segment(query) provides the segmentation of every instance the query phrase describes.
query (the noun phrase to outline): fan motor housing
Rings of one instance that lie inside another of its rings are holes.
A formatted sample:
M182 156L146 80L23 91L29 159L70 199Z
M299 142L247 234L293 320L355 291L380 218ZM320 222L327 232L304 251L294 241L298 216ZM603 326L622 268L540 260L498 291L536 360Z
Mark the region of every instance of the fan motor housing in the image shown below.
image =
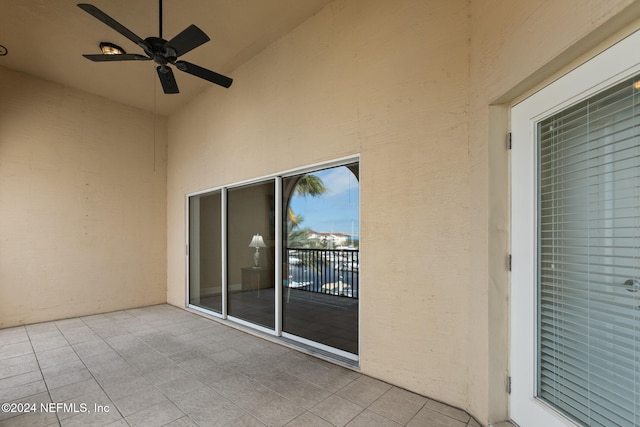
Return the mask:
M145 51L153 60L155 62L160 65L164 65L175 62L177 58L177 54L173 48L169 47L165 47L167 41L161 38L157 37L149 37L144 40L147 45L151 47L151 52L146 48L148 47L141 44L141 46Z

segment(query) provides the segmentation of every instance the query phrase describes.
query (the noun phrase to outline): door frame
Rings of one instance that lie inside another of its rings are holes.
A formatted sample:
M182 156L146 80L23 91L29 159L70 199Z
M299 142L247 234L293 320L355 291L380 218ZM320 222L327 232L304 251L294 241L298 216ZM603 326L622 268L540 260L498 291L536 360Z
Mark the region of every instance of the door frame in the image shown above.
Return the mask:
M542 425L551 427L576 426L574 422L537 397L537 250L537 144L536 124L541 120L578 102L622 80L640 72L640 31L637 31L576 68L511 108L511 130L512 136L511 165L511 241L512 260L511 287L510 373L511 377L510 414L513 420L523 427Z

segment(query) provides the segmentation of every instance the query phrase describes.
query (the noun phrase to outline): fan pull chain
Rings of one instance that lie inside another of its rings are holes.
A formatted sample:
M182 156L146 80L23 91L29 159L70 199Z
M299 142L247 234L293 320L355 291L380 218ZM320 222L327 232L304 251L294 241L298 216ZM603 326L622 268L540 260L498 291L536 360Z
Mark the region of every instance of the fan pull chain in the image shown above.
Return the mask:
M157 105L156 101L157 97L156 92L157 92L156 85L156 80L154 75L153 77L153 105L154 109L153 110L153 172L156 173L156 138L157 116Z

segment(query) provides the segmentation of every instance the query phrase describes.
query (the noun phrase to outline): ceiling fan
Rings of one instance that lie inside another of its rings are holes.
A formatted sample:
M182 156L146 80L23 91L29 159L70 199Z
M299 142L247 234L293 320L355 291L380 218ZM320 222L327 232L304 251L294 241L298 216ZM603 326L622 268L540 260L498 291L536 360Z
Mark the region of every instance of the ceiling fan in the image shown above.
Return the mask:
M159 36L142 39L111 17L93 5L82 3L77 5L82 9L132 41L142 49L146 55L121 53L111 54L83 54L85 58L96 62L141 60L145 61L152 60L158 65L156 68L158 76L165 94L180 93L174 76L169 64L173 65L179 70L227 88L231 86L233 80L228 77L183 60L178 60L179 57L210 40L208 36L195 25L191 25L168 41L162 38L162 0L159 0Z

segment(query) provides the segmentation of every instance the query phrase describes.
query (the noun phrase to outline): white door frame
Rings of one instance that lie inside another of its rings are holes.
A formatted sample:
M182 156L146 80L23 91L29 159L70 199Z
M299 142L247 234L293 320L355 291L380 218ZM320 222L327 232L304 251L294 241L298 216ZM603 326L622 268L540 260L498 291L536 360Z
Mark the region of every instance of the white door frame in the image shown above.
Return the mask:
M576 424L536 397L537 357L537 235L537 185L536 166L537 162L536 125L539 121L622 80L640 72L640 32L639 30L513 107L511 113L512 148L511 153L511 199L512 221L511 240L512 256L511 293L511 334L510 369L512 378L510 404L510 417L522 427L543 425L549 427L571 426Z

